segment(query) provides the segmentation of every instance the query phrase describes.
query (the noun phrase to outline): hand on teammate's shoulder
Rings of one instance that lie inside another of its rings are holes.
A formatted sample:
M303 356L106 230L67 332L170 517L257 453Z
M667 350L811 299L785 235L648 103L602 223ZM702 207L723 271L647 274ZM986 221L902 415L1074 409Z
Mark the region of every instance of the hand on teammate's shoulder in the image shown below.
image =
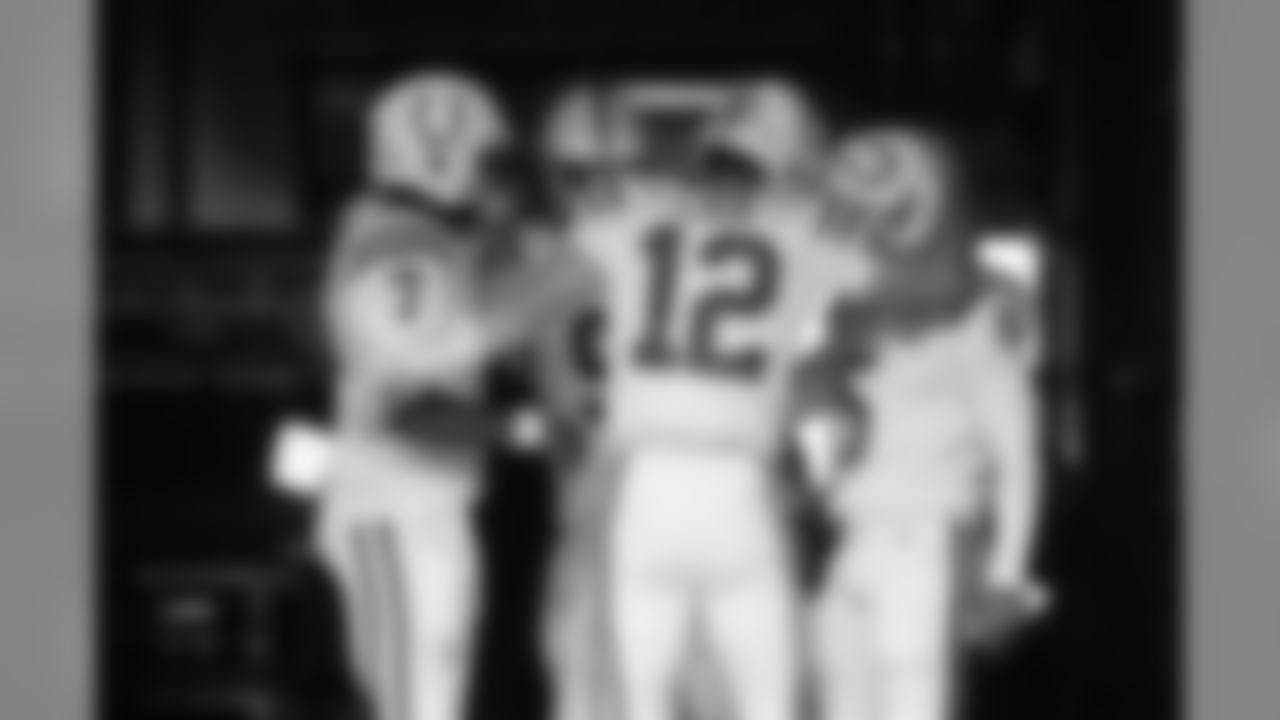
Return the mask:
M1039 588L1031 583L995 582L986 572L986 559L990 548L978 532L962 532L958 540L959 554L957 585L957 630L962 647L981 654L997 654L1006 650L1026 632L1047 610L1047 598Z

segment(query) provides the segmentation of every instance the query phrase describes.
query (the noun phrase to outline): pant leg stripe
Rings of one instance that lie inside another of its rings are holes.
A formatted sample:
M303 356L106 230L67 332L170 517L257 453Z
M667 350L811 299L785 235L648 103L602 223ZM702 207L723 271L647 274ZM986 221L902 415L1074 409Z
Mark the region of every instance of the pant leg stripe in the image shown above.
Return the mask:
M386 684L387 672L387 660L385 652L387 633L380 564L372 525L360 525L354 531L358 585L360 589L359 615L362 620L361 649L364 668L365 692L373 717L381 720L385 714L388 701Z
M368 684L376 674L375 665L377 661L374 635L375 631L373 612L374 599L366 561L361 557L360 542L358 537L352 539L355 548L354 561L353 595L347 616L351 625L349 636L352 640L353 646L350 650L353 660L353 668L363 684Z
M388 675L388 694L390 698L389 720L410 720L413 716L413 689L410 684L409 670L413 659L408 652L411 646L410 635L413 629L407 617L408 602L404 563L395 527L389 524L381 525L376 537L384 572L385 603L389 633L387 639Z

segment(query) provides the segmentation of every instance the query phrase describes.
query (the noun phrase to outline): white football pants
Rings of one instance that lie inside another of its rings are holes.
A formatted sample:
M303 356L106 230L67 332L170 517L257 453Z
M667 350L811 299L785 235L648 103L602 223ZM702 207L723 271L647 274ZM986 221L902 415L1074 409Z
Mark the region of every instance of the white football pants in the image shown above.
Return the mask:
M462 720L470 683L480 594L478 552L472 526L473 496L480 481L478 468L405 462L374 452L352 451L348 448L337 453L335 482L324 502L319 529L320 551L337 579L343 600L353 669L364 690L375 720Z
M878 517L868 514L853 521L843 537L811 617L819 702L823 720L946 720L952 712L952 622L954 573L953 520L937 513Z
M604 600L606 523L612 496L602 483L616 483L617 478L598 473L575 478L563 491L580 493L578 498L561 498L566 502L579 501L579 507L567 509L578 516L563 517L552 561L543 638L545 659L552 688L552 720L596 720L618 716L616 693L610 694L613 678L609 675ZM701 637L688 658L677 692L682 709L681 720L732 720L706 641Z
M687 449L644 448L621 464L618 503L609 534L606 600L612 666L624 720L723 720L727 709L737 720L793 720L798 704L796 595L771 468L760 459L746 454Z

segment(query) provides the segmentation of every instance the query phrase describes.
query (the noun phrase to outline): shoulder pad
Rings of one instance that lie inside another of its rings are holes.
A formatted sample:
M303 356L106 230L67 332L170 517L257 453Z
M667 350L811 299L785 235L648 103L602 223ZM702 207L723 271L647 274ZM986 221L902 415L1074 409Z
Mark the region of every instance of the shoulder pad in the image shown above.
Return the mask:
M443 263L458 258L456 238L443 224L423 210L406 205L388 202L380 196L366 196L356 200L346 209L340 222L331 265L336 270L347 272L390 258L424 254L439 258Z

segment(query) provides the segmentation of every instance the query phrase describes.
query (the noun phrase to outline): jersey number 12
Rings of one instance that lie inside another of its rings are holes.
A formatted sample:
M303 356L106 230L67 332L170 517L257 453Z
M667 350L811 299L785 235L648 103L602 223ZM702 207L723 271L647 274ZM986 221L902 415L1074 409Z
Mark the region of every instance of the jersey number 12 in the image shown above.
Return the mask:
M665 228L650 236L644 246L649 279L647 309L640 339L635 349L635 358L641 366L656 369L683 369L743 380L756 379L766 368L768 348L747 345L729 351L719 343L717 331L729 321L757 318L771 311L780 290L781 264L775 249L767 240L747 234L727 234L704 245L693 260L699 270L735 266L745 268L745 279L735 286L710 288L689 299L686 307L691 314L686 332L677 334L675 328L676 299L682 296L682 238L674 228Z

